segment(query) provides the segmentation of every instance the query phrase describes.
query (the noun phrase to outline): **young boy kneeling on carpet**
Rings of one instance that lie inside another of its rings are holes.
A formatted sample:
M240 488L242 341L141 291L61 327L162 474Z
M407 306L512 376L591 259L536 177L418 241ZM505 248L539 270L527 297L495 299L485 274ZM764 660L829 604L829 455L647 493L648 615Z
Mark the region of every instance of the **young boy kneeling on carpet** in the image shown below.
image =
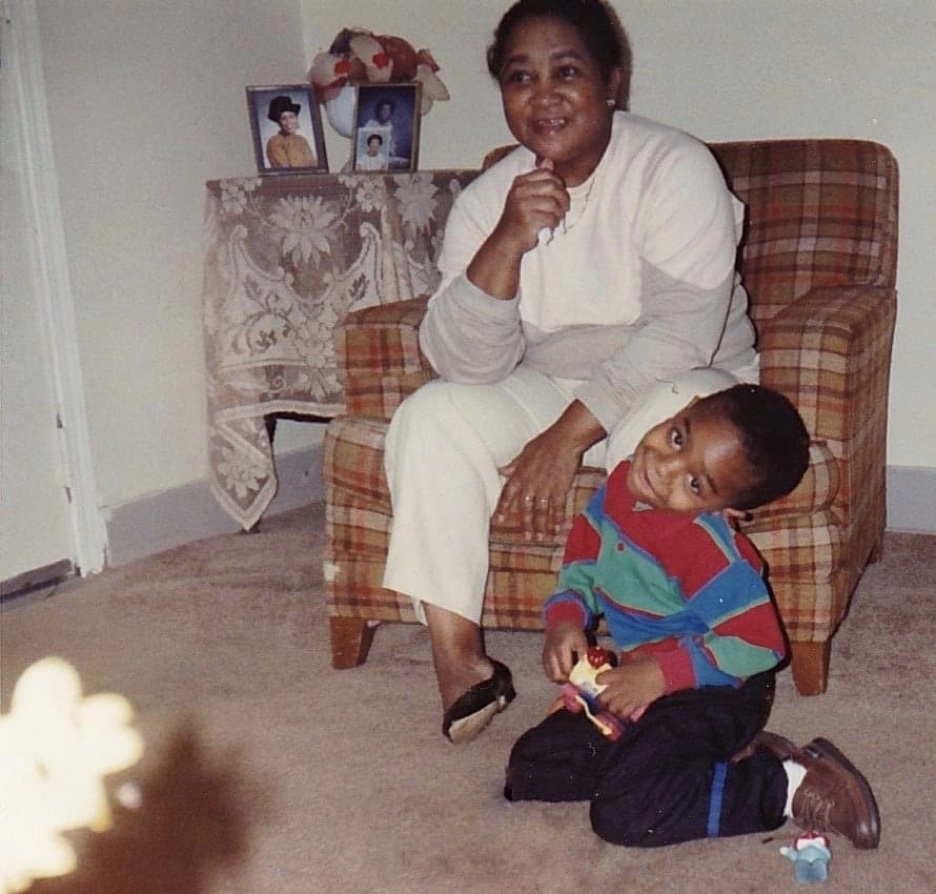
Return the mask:
M785 633L762 576L763 564L749 540L733 528L731 520L792 491L808 467L808 432L793 405L779 393L757 385L739 385L697 400L644 435L630 459L617 466L572 526L556 593L545 604L546 639L542 656L548 678L561 684L589 647L589 633L602 615L622 658L618 666L599 675L599 704L621 720L638 716L614 742L583 714L559 709L517 740L509 759L505 795L509 800L590 801L591 824L597 835L614 844L646 847L777 829L788 817L804 828L842 834L858 848L876 848L881 833L878 809L867 781L831 743L819 737L801 749L779 736L762 731L773 701L775 668L786 658Z

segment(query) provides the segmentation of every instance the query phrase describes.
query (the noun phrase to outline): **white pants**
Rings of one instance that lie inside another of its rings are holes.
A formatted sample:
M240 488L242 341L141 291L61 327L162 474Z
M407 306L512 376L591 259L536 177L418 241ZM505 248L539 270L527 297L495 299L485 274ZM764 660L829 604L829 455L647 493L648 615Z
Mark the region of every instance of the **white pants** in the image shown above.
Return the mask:
M411 597L419 619L425 620L422 603L434 604L480 624L489 557L489 524L504 482L498 470L515 458L526 443L552 424L573 400L573 390L580 382L553 378L520 366L506 379L493 385L465 385L434 380L403 401L390 423L386 441L385 466L394 511L383 586ZM584 463L609 470L627 457L650 428L675 414L693 398L727 388L742 380L756 381L756 368L735 375L716 369L692 370L670 383L661 383L605 438L586 451Z

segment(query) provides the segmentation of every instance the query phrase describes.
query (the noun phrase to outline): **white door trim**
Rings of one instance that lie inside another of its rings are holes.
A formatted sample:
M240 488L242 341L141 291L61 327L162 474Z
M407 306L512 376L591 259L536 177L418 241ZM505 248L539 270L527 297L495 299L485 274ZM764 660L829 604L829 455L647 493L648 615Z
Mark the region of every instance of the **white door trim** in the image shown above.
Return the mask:
M47 340L61 428L65 472L69 483L71 520L74 536L75 558L82 574L100 571L106 562L106 532L98 501L86 407L73 296L71 288L64 231L41 58L39 26L35 0L3 0L0 5L6 37L2 62L2 77L9 77L16 99L24 144L25 208L35 227L35 267L41 284L38 297L44 334Z

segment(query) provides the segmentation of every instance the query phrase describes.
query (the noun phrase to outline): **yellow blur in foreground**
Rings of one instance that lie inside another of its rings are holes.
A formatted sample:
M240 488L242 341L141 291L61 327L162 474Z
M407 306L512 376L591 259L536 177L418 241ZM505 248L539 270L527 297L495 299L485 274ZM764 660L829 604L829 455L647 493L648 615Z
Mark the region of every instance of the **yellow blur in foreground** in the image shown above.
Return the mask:
M84 827L101 832L111 825L111 812L102 777L134 765L143 753L143 739L132 725L134 711L128 700L119 694L101 694L83 697L80 677L72 665L56 656L38 661L21 674L13 691L9 713L0 717L0 894L23 891L37 878L63 875L75 869L75 852L61 832Z

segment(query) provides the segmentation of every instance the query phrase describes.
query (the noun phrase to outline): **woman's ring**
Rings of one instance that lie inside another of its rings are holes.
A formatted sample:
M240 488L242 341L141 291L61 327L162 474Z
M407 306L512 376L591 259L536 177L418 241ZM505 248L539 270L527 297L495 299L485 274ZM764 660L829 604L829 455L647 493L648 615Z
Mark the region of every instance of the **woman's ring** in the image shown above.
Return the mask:
M524 502L527 503L531 503L535 500L534 499L533 495L528 494L523 497Z
M538 499L538 504L541 505L548 505L550 502L550 498L546 497Z

